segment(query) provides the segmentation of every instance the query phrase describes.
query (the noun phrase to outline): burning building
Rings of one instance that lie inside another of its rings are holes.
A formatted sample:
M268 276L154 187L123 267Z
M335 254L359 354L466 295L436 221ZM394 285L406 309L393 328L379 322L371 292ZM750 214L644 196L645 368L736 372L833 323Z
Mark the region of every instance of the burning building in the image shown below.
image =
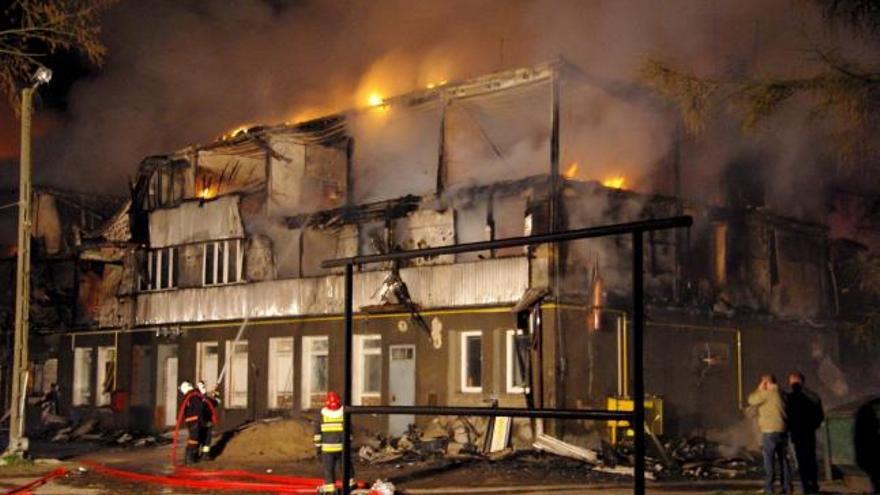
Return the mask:
M745 393L761 373L802 369L823 393L835 387L837 337L831 324L834 289L828 268L828 228L743 204L690 200L680 195L682 142L653 128L654 108L638 110L645 117L601 138L589 135L590 123L617 105L637 109L643 104L632 90L601 84L562 62L555 62L431 87L399 96L370 98L368 106L303 122L243 129L212 142L145 159L140 165L129 202L110 222L84 240L81 256L93 267L104 297L83 309L82 326L65 333L60 350L60 375L66 411L98 416L115 425L161 430L176 422L178 380L203 380L223 393L223 426L261 417L315 409L326 391L342 387L342 278L339 271L320 266L325 259L455 244L681 214L692 214L696 225L688 231L659 233L646 239L647 323L647 389L664 408L657 427L673 434L724 427L738 420ZM479 405L490 399L510 406L595 407L628 394L629 239L603 238L525 249L505 249L359 267L355 275L355 404ZM400 434L414 417L365 418L374 428ZM628 132L650 134L658 146L651 152L627 148ZM648 162L662 173L640 173L639 161ZM567 433L578 434L582 426L568 425Z
M44 187L35 187L33 193L31 239L32 246L30 312L29 321L31 340L28 395L39 397L58 380L57 370L60 339L62 334L79 327L82 309L96 307L101 291L106 289L90 270L88 260L81 258L80 251L83 236L101 225L114 214L123 201L113 196L92 195ZM0 387L3 407L8 407L12 359L16 289L16 231L18 210L14 207L18 200L18 191L0 191L0 201L4 206L0 213L0 276L3 282L0 292L0 326L3 330L0 365Z

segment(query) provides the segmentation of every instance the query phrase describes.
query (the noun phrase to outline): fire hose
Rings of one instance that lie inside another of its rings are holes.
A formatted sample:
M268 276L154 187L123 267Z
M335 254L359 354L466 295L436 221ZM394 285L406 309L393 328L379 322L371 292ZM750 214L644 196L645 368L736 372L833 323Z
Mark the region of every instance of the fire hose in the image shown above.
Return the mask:
M196 476L194 470L184 469L179 474L167 475L158 475L121 470L108 467L93 461L82 461L83 464L90 467L97 473L125 480L182 488L212 490L232 490L258 492L268 492L282 494L314 494L317 487L322 484L321 479L264 475L239 471L206 471L204 477L211 478L250 478L263 481L244 481L232 479L192 479L203 476ZM264 476L271 477L274 481L266 480Z
M33 490L47 483L53 479L63 476L67 473L67 469L63 467L60 467L27 484L13 489L4 493L3 495L27 495L31 494Z
M184 418L184 413L188 400L191 400L193 396L185 397L185 399L180 405L173 435L171 454L171 462L172 466L178 466L177 461L177 454L176 456L179 433L180 428ZM211 410L212 420L216 425L217 422L217 416L216 411L211 401L207 400L204 402L209 408Z

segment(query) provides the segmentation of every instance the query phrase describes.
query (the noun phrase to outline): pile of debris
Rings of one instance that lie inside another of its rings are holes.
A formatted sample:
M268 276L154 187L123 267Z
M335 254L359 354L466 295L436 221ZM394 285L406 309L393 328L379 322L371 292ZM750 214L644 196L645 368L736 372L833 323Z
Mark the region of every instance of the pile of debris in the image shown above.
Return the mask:
M473 461L487 461L514 460L529 451L543 453L532 461L557 464L559 456L578 462L583 470L599 474L630 477L634 475L634 450L631 438L614 445L603 441L599 451L572 444L546 434L538 434L529 449L515 451L509 444L509 431L500 444L493 441L494 424L490 421L459 417L436 419L423 430L413 425L400 437L387 438L377 435L358 439L360 460L372 464L393 464L397 467L407 464L434 460ZM646 478L650 480L659 479L722 479L760 476L761 468L758 457L743 449L733 456L725 456L719 445L702 437L693 436L679 439L671 439L664 443L655 438L649 445L646 460Z
M51 442L62 443L77 441L94 442L109 446L116 446L130 448L137 448L170 443L170 439L163 436L134 431L130 431L122 429L106 430L99 429L101 423L96 417L83 420L76 424L69 425L52 432L47 432L46 436Z
M394 463L411 463L440 458L464 460L485 458L498 459L512 452L512 449L493 449L489 442L487 433L490 429L491 422L482 418L450 417L437 417L423 430L412 424L402 436L387 438L381 435L364 436L358 439L360 446L359 457L362 461L375 464Z

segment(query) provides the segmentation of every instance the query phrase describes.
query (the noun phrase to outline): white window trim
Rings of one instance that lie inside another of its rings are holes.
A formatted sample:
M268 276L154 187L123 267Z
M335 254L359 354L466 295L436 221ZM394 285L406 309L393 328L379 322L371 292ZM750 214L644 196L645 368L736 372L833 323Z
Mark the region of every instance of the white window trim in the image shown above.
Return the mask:
M228 239L222 240L214 241L203 244L202 269L202 286L210 286L227 285L241 282L243 260L242 239ZM206 272L207 266L207 255L208 249L213 250L213 265L211 268L214 275L214 281L210 283L207 282ZM230 251L229 247L231 243L235 243L236 247L235 274L229 274L229 255ZM218 252L220 243L226 245L223 254L222 265L218 266L219 259ZM222 275L221 281L218 281L218 271L220 271L219 275Z
M523 335L523 331L520 329L515 330L507 330L505 335L506 391L509 394L522 394L528 392L528 387L523 387L514 385L514 363L517 358L515 351L515 335Z
M94 391L92 385L92 367L94 359L94 352L92 347L74 347L74 354L73 386L72 403L73 406L88 406L94 395ZM85 375L86 382L85 387L77 387L78 383L78 378L83 375L77 372L80 370L81 362L80 356L85 354L89 356L88 366ZM83 397L79 392L80 388L84 388L86 392Z
M240 341L226 340L226 349L225 360L228 360L228 364L224 378L224 398L226 409L246 409L248 406L250 392L249 385L249 369L247 368L250 364L249 353L250 355L250 346L247 340L238 340ZM246 355L245 392L245 399L244 404L233 404L233 379L234 375L233 368L233 347L242 344L248 345L248 351Z
M363 398L381 398L381 373L380 376L380 392L368 392L364 391L365 383L365 371L364 367L366 362L364 358L367 355L379 355L381 360L382 352L382 340L380 334L372 334L368 335L354 335L354 357L353 361L354 373L354 387L352 401L353 405L362 405ZM365 342L369 340L378 340L380 344L379 349L365 349ZM383 367L380 364L380 374Z
M97 349L97 369L95 392L94 396L95 406L98 407L110 406L113 392L104 392L103 387L104 383L107 379L106 372L106 363L110 361L114 362L114 374L116 363L116 348L113 346L99 346ZM112 355L112 360L106 358Z
M217 376L209 377L204 376L203 363L203 357L205 353L205 349L209 346L217 346L217 361L218 373L221 365L220 360L219 346L217 341L201 341L196 343L196 373L195 377L196 382L201 380L205 382L206 386L210 389L216 385L213 381L217 379Z
M483 333L480 329L473 331L464 331L460 333L460 350L459 355L460 373L460 388L462 393L482 393L483 390L482 383L479 387L467 386L467 375L466 371L467 367L467 338L476 336L480 337L482 345L483 342ZM482 354L480 357L480 366L482 367ZM482 380L482 369L481 370L481 382ZM483 347L484 346L481 345L481 352Z
M302 339L302 360L301 365L302 379L301 402L301 410L307 410L311 409L311 390L312 380L311 359L313 355L324 355L328 356L328 373L329 371L329 336L304 336ZM313 351L313 347L312 343L319 340L326 340L328 344L326 351Z
M174 266L176 262L175 255L176 245L164 248L150 249L146 251L147 280L145 284L141 281L140 287L142 292L153 292L178 288L174 281ZM153 276L153 257L157 257L157 265L160 269L156 277ZM162 287L167 281L168 287Z
M269 351L268 362L269 372L267 378L267 401L268 409L281 409L277 402L277 393L281 386L287 383L281 384L275 383L277 360L274 356L279 342L284 341L289 341L291 350L289 366L291 371L290 384L291 388L290 392L293 397L294 391L294 386L296 378L295 373L294 358L296 350L295 345L295 339L292 337L274 337L269 339L268 353Z

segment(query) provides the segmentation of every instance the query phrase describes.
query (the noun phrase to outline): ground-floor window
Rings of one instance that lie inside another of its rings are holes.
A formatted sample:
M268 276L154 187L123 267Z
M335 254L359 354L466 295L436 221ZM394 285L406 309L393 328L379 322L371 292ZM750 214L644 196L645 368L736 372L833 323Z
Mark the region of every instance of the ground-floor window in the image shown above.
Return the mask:
M196 381L204 381L208 390L213 390L216 388L219 370L219 346L217 342L198 342L196 348Z
M31 377L29 381L29 394L34 395L42 395L52 390L52 385L57 383L57 358L51 358L41 362L34 362L31 366Z
M268 407L272 409L286 409L293 407L293 363L294 341L293 337L269 338Z
M527 363L528 355L521 352L522 346L517 343L523 336L522 330L507 330L505 339L506 381L506 392L510 394L520 394L527 391L527 382L524 371L527 367Z
M98 347L98 360L97 377L98 393L96 397L96 406L110 406L111 396L116 387L115 381L116 377L116 350L114 346Z
M323 403L323 399L328 389L329 355L329 339L325 336L311 336L302 338L302 409L320 408Z
M380 335L359 335L354 338L355 351L354 362L355 372L355 393L353 400L355 405L365 404L372 405L378 405L381 401L382 363L382 344Z
M460 350L461 361L460 361L461 391L465 393L478 393L482 392L482 331L466 331L461 333Z
M229 368L225 377L226 403L228 408L243 408L247 407L248 394L248 341L243 341L235 342L231 341L227 341L226 350Z
M74 361L72 401L74 406L81 406L90 404L92 400L92 388L91 375L93 356L93 349L88 347L76 347L74 350Z

